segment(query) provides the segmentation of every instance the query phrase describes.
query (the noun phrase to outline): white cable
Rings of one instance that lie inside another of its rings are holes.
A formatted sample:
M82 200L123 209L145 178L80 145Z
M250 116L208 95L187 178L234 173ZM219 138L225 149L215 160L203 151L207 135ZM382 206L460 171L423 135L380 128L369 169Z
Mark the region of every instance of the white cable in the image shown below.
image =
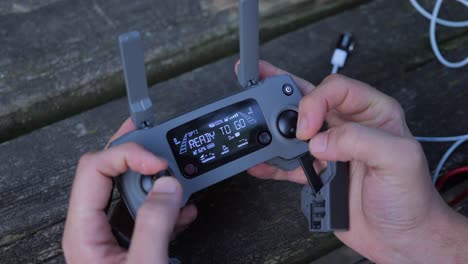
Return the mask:
M468 134L464 135L448 137L416 137L417 140L421 142L453 142L464 139L468 139Z
M442 168L449 156L453 153L456 148L464 142L468 140L468 134L464 135L449 137L416 137L417 140L421 142L455 142L449 150L445 154L441 160L438 164L435 172L433 178L434 184L439 177L440 172ZM344 66L348 57L348 52L350 52L355 48L352 48L347 51L341 48L336 48L331 59L331 63L333 67L331 73L338 73L340 69ZM461 1L466 1L468 5L468 0L458 0Z
M443 156L439 162L434 173L433 178L433 183L436 184L440 176L440 171L442 170L443 166L452 153L462 144L468 140L468 138L464 138L457 141L451 146Z
M437 0L436 4L435 5L430 24L430 38L431 46L437 58L441 63L447 67L452 68L460 68L465 66L468 65L468 57L467 57L463 60L456 62L451 62L444 58L439 49L436 38L436 20L438 16L443 0Z
M330 61L332 68L331 74L335 74L339 72L340 69L344 67L348 58L353 51L355 47L354 37L353 37L352 33L348 32L346 32L342 34L341 35L334 51Z
M332 68L331 74L335 74L338 73L340 67L337 65L333 65Z
M463 4L467 7L468 7L468 0L455 0Z
M438 179L440 178L440 171L442 170L443 166L447 160L453 153L456 149L459 146L465 142L468 141L468 134L463 135L448 137L416 137L417 140L421 142L437 142L435 143L444 142L455 142L446 152L441 159L437 165L433 175L433 183L436 184Z
M436 25L439 24L449 27L468 27L468 20L464 21L450 21L438 18L438 17L443 0L437 0L434 7L432 14L428 12L415 0L410 0L411 3L417 11L430 20L430 33L429 31L431 47L438 61L447 67L452 68L460 68L466 66L468 63L468 57L461 61L457 62L450 62L444 58L439 49L436 38ZM421 142L455 142L446 152L439 162L433 176L433 181L435 185L440 175L440 171L442 170L443 166L452 153L454 152L456 148L468 140L468 134L454 137L416 137ZM467 7L468 7L468 0L456 0Z
M437 59L445 66L451 68L460 68L468 65L468 57L461 61L455 62L451 62L444 58L439 49L436 38L436 25L439 24L449 27L468 27L468 20L464 21L451 21L440 19L438 17L443 0L437 0L434 7L432 14L430 14L415 0L410 0L411 4L414 6L417 11L430 20L430 29L429 31L431 47ZM468 7L468 0L456 0L463 4Z
M331 59L332 69L332 74L338 73L339 69L343 67L345 64L348 57L348 53L347 51L340 48L336 48L334 51L334 52Z
M436 21L438 24L443 25L449 27L468 27L468 20L464 21L451 21L438 18L437 17ZM422 15L428 19L432 19L432 14L425 10L417 1L418 0L410 0L410 2L417 11ZM468 1L464 0L458 0L458 2L462 3L468 7Z

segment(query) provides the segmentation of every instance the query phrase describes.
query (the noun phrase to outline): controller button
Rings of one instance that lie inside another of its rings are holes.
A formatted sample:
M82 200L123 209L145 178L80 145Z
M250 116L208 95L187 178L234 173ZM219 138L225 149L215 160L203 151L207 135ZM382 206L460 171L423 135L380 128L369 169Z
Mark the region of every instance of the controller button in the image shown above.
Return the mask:
M293 85L288 84L284 84L282 88L283 92L286 96L291 96L293 94L294 90L292 86Z
M197 173L197 168L194 164L190 163L188 164L186 164L184 168L184 172L188 177L192 176Z
M272 139L272 137L270 133L266 131L259 133L257 139L259 143L266 146L267 145L271 143Z
M152 188L153 183L152 178L153 177L142 175L141 181L141 185L143 189L146 193L149 193Z
M279 115L277 122L277 126L279 131L284 137L289 138L296 138L296 128L297 124L298 114L296 111L292 110L286 110Z
M166 170L162 171L157 173L158 174L152 175L142 175L141 180L141 185L143 189L146 193L149 193L151 190L154 182L161 177L170 175L170 172Z

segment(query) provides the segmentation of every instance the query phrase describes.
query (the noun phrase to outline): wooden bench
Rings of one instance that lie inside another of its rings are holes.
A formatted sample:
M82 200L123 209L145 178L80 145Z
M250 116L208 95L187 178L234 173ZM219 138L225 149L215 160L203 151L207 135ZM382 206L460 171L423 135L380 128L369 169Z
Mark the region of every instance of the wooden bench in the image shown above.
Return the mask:
M114 2L90 0L81 1L61 0L23 1L5 0L0 5L0 16L2 47L0 53L0 140L9 139L124 95L124 90L120 60L116 42L118 35L131 30L140 30L144 37L145 56L150 84L154 84L236 52L238 48L237 0L217 0L139 1L123 0L117 6ZM261 4L262 26L262 39L267 40L321 18L361 4L364 0L296 0L292 1L262 0Z
M6 263L64 263L60 243L71 183L78 157L85 152L100 149L128 114L126 98L109 101L123 94L115 37L119 32L109 24L100 34L114 34L90 46L100 52L89 54L88 64L66 56L79 56L64 49L53 56L61 59L66 58L71 68L62 78L47 68L43 76L41 87L49 86L59 89L41 102L58 105L42 110L36 109L34 104L1 116L1 127L9 127L3 135L10 135L16 128L19 132L14 137L28 130L18 116L37 120L30 133L2 143L0 150L0 260ZM379 0L364 2L354 8L339 13L328 11L320 15L312 10L322 3L326 6L340 1L294 1L289 11L289 20L297 12L304 15L291 29L284 20L287 16L277 15L276 25L269 16L264 16L267 22L263 27L268 40L261 48L262 58L317 84L330 72L329 60L339 34L345 31L353 32L358 42L357 48L342 73L369 83L398 100L404 107L410 129L417 135L451 135L467 133L468 95L466 84L468 80L468 68L449 70L436 61L428 44L428 23L406 2ZM331 234L308 234L305 220L300 211L300 186L293 183L257 180L244 173L214 186L195 195L194 200L199 208L199 219L172 243L171 253L188 263L308 263L328 253L342 244ZM235 51L235 27L233 23L222 35L215 46L205 42L194 48L187 48L189 39L182 33L187 24L182 24L171 38L181 38L176 63L158 53L157 46L169 45L164 39L144 34L149 74L152 81L168 79L153 86L150 91L157 113L156 120L161 121L238 91L233 68L237 55L227 56ZM438 37L443 53L450 57L464 57L468 52L467 30L456 30L439 30ZM33 12L39 14L64 10L72 14L71 2L56 0L30 11L32 16L23 23L35 22ZM11 89L21 84L13 84L2 91L1 110L14 109L15 102L4 100L4 95L36 96L27 89ZM424 147L432 170L447 145L425 143ZM446 168L458 167L468 162L467 149L464 145L447 164ZM207 31L213 21L236 20L232 4L211 20L205 20ZM0 10L0 20L13 22L19 14ZM127 26L117 27L123 32L139 19L127 15ZM26 87L32 87L37 80L18 79ZM14 71L0 60L0 73ZM200 1L213 8L224 1ZM0 79L0 85L12 84L9 76ZM37 127L66 116L64 120L36 129ZM59 88L58 84L77 85L82 82L80 87ZM81 76L88 66L94 74L90 76ZM35 55L32 47L24 52L25 57ZM32 76L40 76L24 67L21 71ZM214 50L218 54L203 60L210 50ZM98 100L86 105L91 96L101 96ZM85 10L97 10L91 0ZM462 11L449 8L445 13L456 14ZM136 5L134 12L144 12L144 7ZM93 36L97 33L90 29L83 36ZM175 8L166 10L175 10L183 16L186 11ZM145 13L148 26L153 15ZM100 106L72 115L94 105ZM200 57L190 57L194 49ZM44 111L35 117L33 110ZM343 6L351 6L348 1L342 1ZM75 100L84 106L73 106ZM274 8L265 4L262 9ZM42 60L47 60L46 54L42 54ZM46 119L49 111L53 117ZM167 78L189 71L174 78Z

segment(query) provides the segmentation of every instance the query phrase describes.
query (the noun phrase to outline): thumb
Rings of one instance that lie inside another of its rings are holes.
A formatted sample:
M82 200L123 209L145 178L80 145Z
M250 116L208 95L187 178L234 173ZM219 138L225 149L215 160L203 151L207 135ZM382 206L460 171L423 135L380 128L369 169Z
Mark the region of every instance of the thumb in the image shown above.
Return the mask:
M405 157L416 157L423 156L421 147L416 140L409 138L399 137L381 130L360 125L356 123L344 123L346 124L331 128L328 131L320 133L311 138L309 145L309 149L313 156L321 160L334 161L350 161L354 160L363 162L368 166L374 169L395 169L404 166L407 162L398 162L404 161Z
M168 263L168 246L170 239L172 233L179 214L180 207L182 199L182 188L179 182L173 177L162 177L155 182L151 191L148 195L145 201L138 211L128 258L128 263Z

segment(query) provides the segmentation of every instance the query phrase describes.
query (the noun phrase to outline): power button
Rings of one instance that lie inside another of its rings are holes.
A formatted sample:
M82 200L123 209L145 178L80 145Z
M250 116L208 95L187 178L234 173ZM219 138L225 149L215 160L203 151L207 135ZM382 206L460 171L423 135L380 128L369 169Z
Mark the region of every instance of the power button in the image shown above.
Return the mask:
M291 96L293 94L294 90L292 86L293 85L291 85L287 83L285 84L284 84L282 88L283 92L286 96Z

